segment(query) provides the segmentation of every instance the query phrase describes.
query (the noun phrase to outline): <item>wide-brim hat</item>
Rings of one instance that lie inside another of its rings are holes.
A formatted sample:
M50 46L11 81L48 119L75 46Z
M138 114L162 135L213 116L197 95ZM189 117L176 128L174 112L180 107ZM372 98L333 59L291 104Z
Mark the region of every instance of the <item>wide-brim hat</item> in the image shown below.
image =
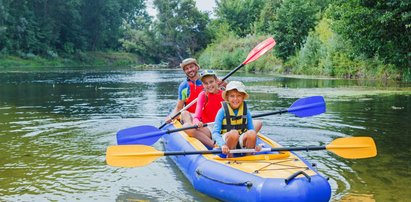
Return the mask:
M180 67L183 68L187 65L190 64L196 64L199 68L199 66L196 59L192 58L188 58L184 59L180 64Z
M206 76L212 76L217 77L217 75L214 70L202 70L204 71L200 72L199 76L200 76L199 78L202 82L202 79Z
M242 82L238 81L232 81L227 84L225 91L223 91L222 96L225 101L228 101L227 96L226 96L228 91L234 90L234 89L238 91L239 92L244 93L245 96L244 99L247 99L249 96L247 92L245 90L245 86Z

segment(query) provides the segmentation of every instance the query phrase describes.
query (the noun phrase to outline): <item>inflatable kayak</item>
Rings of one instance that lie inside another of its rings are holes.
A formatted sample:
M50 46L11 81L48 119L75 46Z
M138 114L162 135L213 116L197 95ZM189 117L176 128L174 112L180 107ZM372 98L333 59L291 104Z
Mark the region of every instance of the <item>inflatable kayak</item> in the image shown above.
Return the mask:
M331 188L327 180L317 172L310 163L292 152L261 152L254 155L243 156L227 159L213 154L170 156L195 189L211 197L224 201L285 201L289 202L294 201L311 201L316 202L329 201L331 196ZM206 150L206 147L196 139L188 136L184 131L167 134L162 137L166 151L183 151ZM264 148L271 148L282 147L279 144L260 134L258 134L258 143ZM174 123L166 126L168 130L176 129L182 127L178 121Z

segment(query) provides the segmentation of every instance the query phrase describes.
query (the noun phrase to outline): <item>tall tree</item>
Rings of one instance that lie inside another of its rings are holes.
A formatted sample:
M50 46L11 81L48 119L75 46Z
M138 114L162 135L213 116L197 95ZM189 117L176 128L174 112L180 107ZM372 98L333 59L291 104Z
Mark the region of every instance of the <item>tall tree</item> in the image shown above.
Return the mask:
M155 28L156 38L160 46L158 50L160 57L174 65L179 63L183 58L191 56L206 46L210 39L209 35L206 30L206 27L209 21L208 13L202 13L196 8L194 0L155 0L154 4L158 11L157 18L155 22Z
M369 58L377 57L386 63L390 63L409 71L411 64L411 2L398 0L354 0L352 1L337 1L330 9L327 13L335 22L332 27L338 33L342 35L347 40L352 42L354 50L354 55L363 55Z
M273 24L272 28L271 33L273 33L277 40L282 42L278 44L276 53L280 58L285 59L294 54L302 45L310 30L314 28L319 16L316 15L320 8L309 1L305 0L284 0L280 7L277 11L277 15L276 20Z
M265 4L265 0L216 0L217 7L216 10L216 14L220 20L229 24L232 31L241 37L243 37L249 34L253 34L253 28L252 30L253 25L258 19L260 15L262 9Z
M17 53L23 56L35 54L46 55L54 55L58 52L73 54L76 50L84 50L82 51L94 50L115 49L120 47L119 38L123 37L123 23L127 22L136 26L141 21L132 21L141 16L148 17L145 8L145 0L0 0L0 50L7 50L11 53Z
M272 29L273 24L276 20L277 14L276 16L276 12L280 6L282 2L282 0L267 0L269 1L265 1L265 3L262 9L259 17L255 22L255 28L257 32L262 33L268 33L273 30Z
M8 11L8 5L7 5L2 1L4 0L0 0L0 55L7 52L7 43L9 43L9 41L6 34L7 32L6 20L8 17L9 16Z

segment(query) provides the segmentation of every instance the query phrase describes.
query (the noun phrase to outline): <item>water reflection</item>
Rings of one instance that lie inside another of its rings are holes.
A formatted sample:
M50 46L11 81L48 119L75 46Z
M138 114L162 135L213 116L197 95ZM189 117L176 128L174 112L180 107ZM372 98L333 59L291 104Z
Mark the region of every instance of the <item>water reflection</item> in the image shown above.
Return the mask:
M115 135L117 130L144 124L158 126L175 103L178 84L184 75L181 71L158 70L160 71L130 71L84 72L75 71L43 73L0 73L0 200L11 201L41 201L45 200L68 201L74 200L89 201L137 201L141 200L158 201L210 201L209 197L195 191L184 177L168 158L159 158L156 162L144 167L127 169L106 166L104 157L106 146L116 144ZM236 74L229 80L242 80L248 86L251 97L249 104L253 113L258 114L287 108L298 98L313 95L322 95L326 97L327 113L309 118L299 118L286 114L262 118L264 125L262 132L285 146L326 145L336 138L351 136L372 136L377 143L379 154L377 158L360 160L347 160L324 151L302 152L297 153L316 165L323 175L329 177L333 192L333 200L374 200L378 201L397 200L406 200L411 197L407 189L411 184L409 172L411 148L409 119L411 115L410 85L391 83L379 83L374 81L299 79L264 75ZM155 147L161 151L162 143L156 143Z

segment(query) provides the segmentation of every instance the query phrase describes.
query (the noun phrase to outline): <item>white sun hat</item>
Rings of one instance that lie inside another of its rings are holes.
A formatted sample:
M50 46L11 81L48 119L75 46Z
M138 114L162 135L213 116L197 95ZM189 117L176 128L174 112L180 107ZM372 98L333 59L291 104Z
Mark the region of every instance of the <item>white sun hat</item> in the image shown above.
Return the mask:
M226 96L227 92L235 89L239 92L244 93L245 96L244 99L247 99L249 96L247 92L245 90L245 86L242 82L238 81L232 81L228 83L226 87L225 91L223 91L222 95L223 99L227 101L228 100Z

